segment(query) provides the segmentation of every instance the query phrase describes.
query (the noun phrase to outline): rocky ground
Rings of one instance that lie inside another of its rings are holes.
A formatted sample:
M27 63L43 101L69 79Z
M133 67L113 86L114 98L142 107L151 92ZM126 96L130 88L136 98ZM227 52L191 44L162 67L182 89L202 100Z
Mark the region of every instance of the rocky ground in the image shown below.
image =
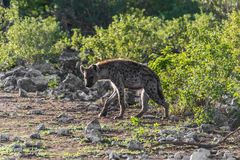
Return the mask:
M96 119L101 107L97 102L88 102L64 100L59 100L48 98L32 93L26 98L19 97L17 92L8 93L4 92L0 92L0 155L1 159L97 159L180 159L230 159L239 159L240 155L240 139L239 132L233 135L218 147L207 149L199 148L195 146L187 145L176 145L160 143L166 141L173 141L177 139L181 139L187 142L200 142L205 143L216 142L228 133L228 128L214 129L208 126L203 127L192 126L189 120L172 116L171 120L159 120L160 114L156 108L152 108L145 117L140 120L136 120L130 117L138 112L139 107L135 106L128 108L124 120L113 120L113 118L118 112L112 109L106 118Z

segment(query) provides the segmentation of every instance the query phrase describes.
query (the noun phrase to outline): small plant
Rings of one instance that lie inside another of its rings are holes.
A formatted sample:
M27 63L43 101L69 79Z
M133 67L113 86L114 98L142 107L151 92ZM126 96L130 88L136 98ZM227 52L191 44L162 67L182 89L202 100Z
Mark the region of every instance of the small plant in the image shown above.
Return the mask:
M136 117L132 116L130 120L132 124L132 125L137 126L139 126L140 122L140 119Z
M206 109L203 107L195 107L194 110L194 122L198 125L200 125L204 123L212 123L213 121L213 110L211 108L207 109Z
M56 88L59 84L59 82L56 78L54 79L50 79L48 83L48 87L52 89Z

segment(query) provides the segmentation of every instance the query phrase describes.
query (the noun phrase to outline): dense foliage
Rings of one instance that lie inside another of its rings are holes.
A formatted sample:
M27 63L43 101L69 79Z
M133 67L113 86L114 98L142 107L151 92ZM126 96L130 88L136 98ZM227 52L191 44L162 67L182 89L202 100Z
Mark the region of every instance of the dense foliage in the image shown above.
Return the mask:
M160 76L166 97L172 108L172 112L193 111L198 119L200 123L211 120L209 119L212 107L217 103L223 103L224 96L233 99L236 104L240 105L240 14L238 1L219 1L215 0L211 1L199 0L180 1L176 0L166 1L151 0L147 1L139 1L131 0L123 1L119 0L101 1L54 0L50 1L40 0L33 1L27 0L12 0L9 8L0 7L0 64L1 70L14 66L19 58L29 62L33 62L40 60L55 61L57 56L66 47L70 47L75 50L80 52L81 59L93 63L101 60L120 57L130 59L147 64L151 68Z

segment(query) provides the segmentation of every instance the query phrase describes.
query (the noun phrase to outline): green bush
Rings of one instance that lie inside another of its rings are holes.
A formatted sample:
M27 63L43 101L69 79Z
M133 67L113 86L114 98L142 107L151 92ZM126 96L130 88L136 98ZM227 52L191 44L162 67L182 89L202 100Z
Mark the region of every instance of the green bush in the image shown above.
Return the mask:
M206 114L203 109L198 115L199 110L195 108L204 107L211 107L216 102L221 102L223 94L233 98L239 99L239 80L234 72L237 64L239 64L239 58L234 57L234 51L237 47L226 44L222 39L226 39L227 29L228 29L234 26L235 30L240 28L233 25L236 23L231 24L232 18L225 21L225 24L232 25L225 28L222 23L217 20L213 15L202 14L200 15L195 15L195 20L186 23L186 30L181 37L186 37L181 41L177 41L185 48L179 53L174 55L171 49L174 45L167 46L163 49L164 55L156 58L149 62L149 66L158 73L161 79L165 94L172 107L172 111L183 111L187 109L195 112L198 117L204 117ZM239 35L236 32L235 35ZM232 39L234 36L230 36ZM234 86L232 88L228 86ZM233 12L233 17L235 17Z
M159 48L162 44L161 39L157 33L158 29L159 31L162 23L161 20L155 17L147 17L143 15L143 11L138 10L130 14L122 15L122 14L113 17L113 21L107 29L96 27L96 35L90 36L83 38L81 51L84 53L88 51L93 51L94 55L88 54L82 58L87 58L91 62L95 62L101 60L112 58L129 58L134 60L143 62L148 60L149 55L154 52L158 52L157 48Z
M12 66L17 59L23 59L28 62L34 62L40 60L44 60L55 61L56 56L61 52L65 45L63 45L60 41L63 35L60 29L59 25L54 18L50 17L45 19L25 17L24 19L15 20L13 25L9 28L5 34L7 40L5 43L1 43L0 56L0 65L5 68Z

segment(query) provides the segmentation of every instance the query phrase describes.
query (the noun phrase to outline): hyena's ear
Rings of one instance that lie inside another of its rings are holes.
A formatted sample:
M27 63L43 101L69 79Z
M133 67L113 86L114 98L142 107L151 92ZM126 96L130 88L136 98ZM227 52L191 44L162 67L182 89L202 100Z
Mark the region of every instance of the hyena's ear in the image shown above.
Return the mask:
M83 75L85 69L83 65L81 65L80 67L80 71Z

